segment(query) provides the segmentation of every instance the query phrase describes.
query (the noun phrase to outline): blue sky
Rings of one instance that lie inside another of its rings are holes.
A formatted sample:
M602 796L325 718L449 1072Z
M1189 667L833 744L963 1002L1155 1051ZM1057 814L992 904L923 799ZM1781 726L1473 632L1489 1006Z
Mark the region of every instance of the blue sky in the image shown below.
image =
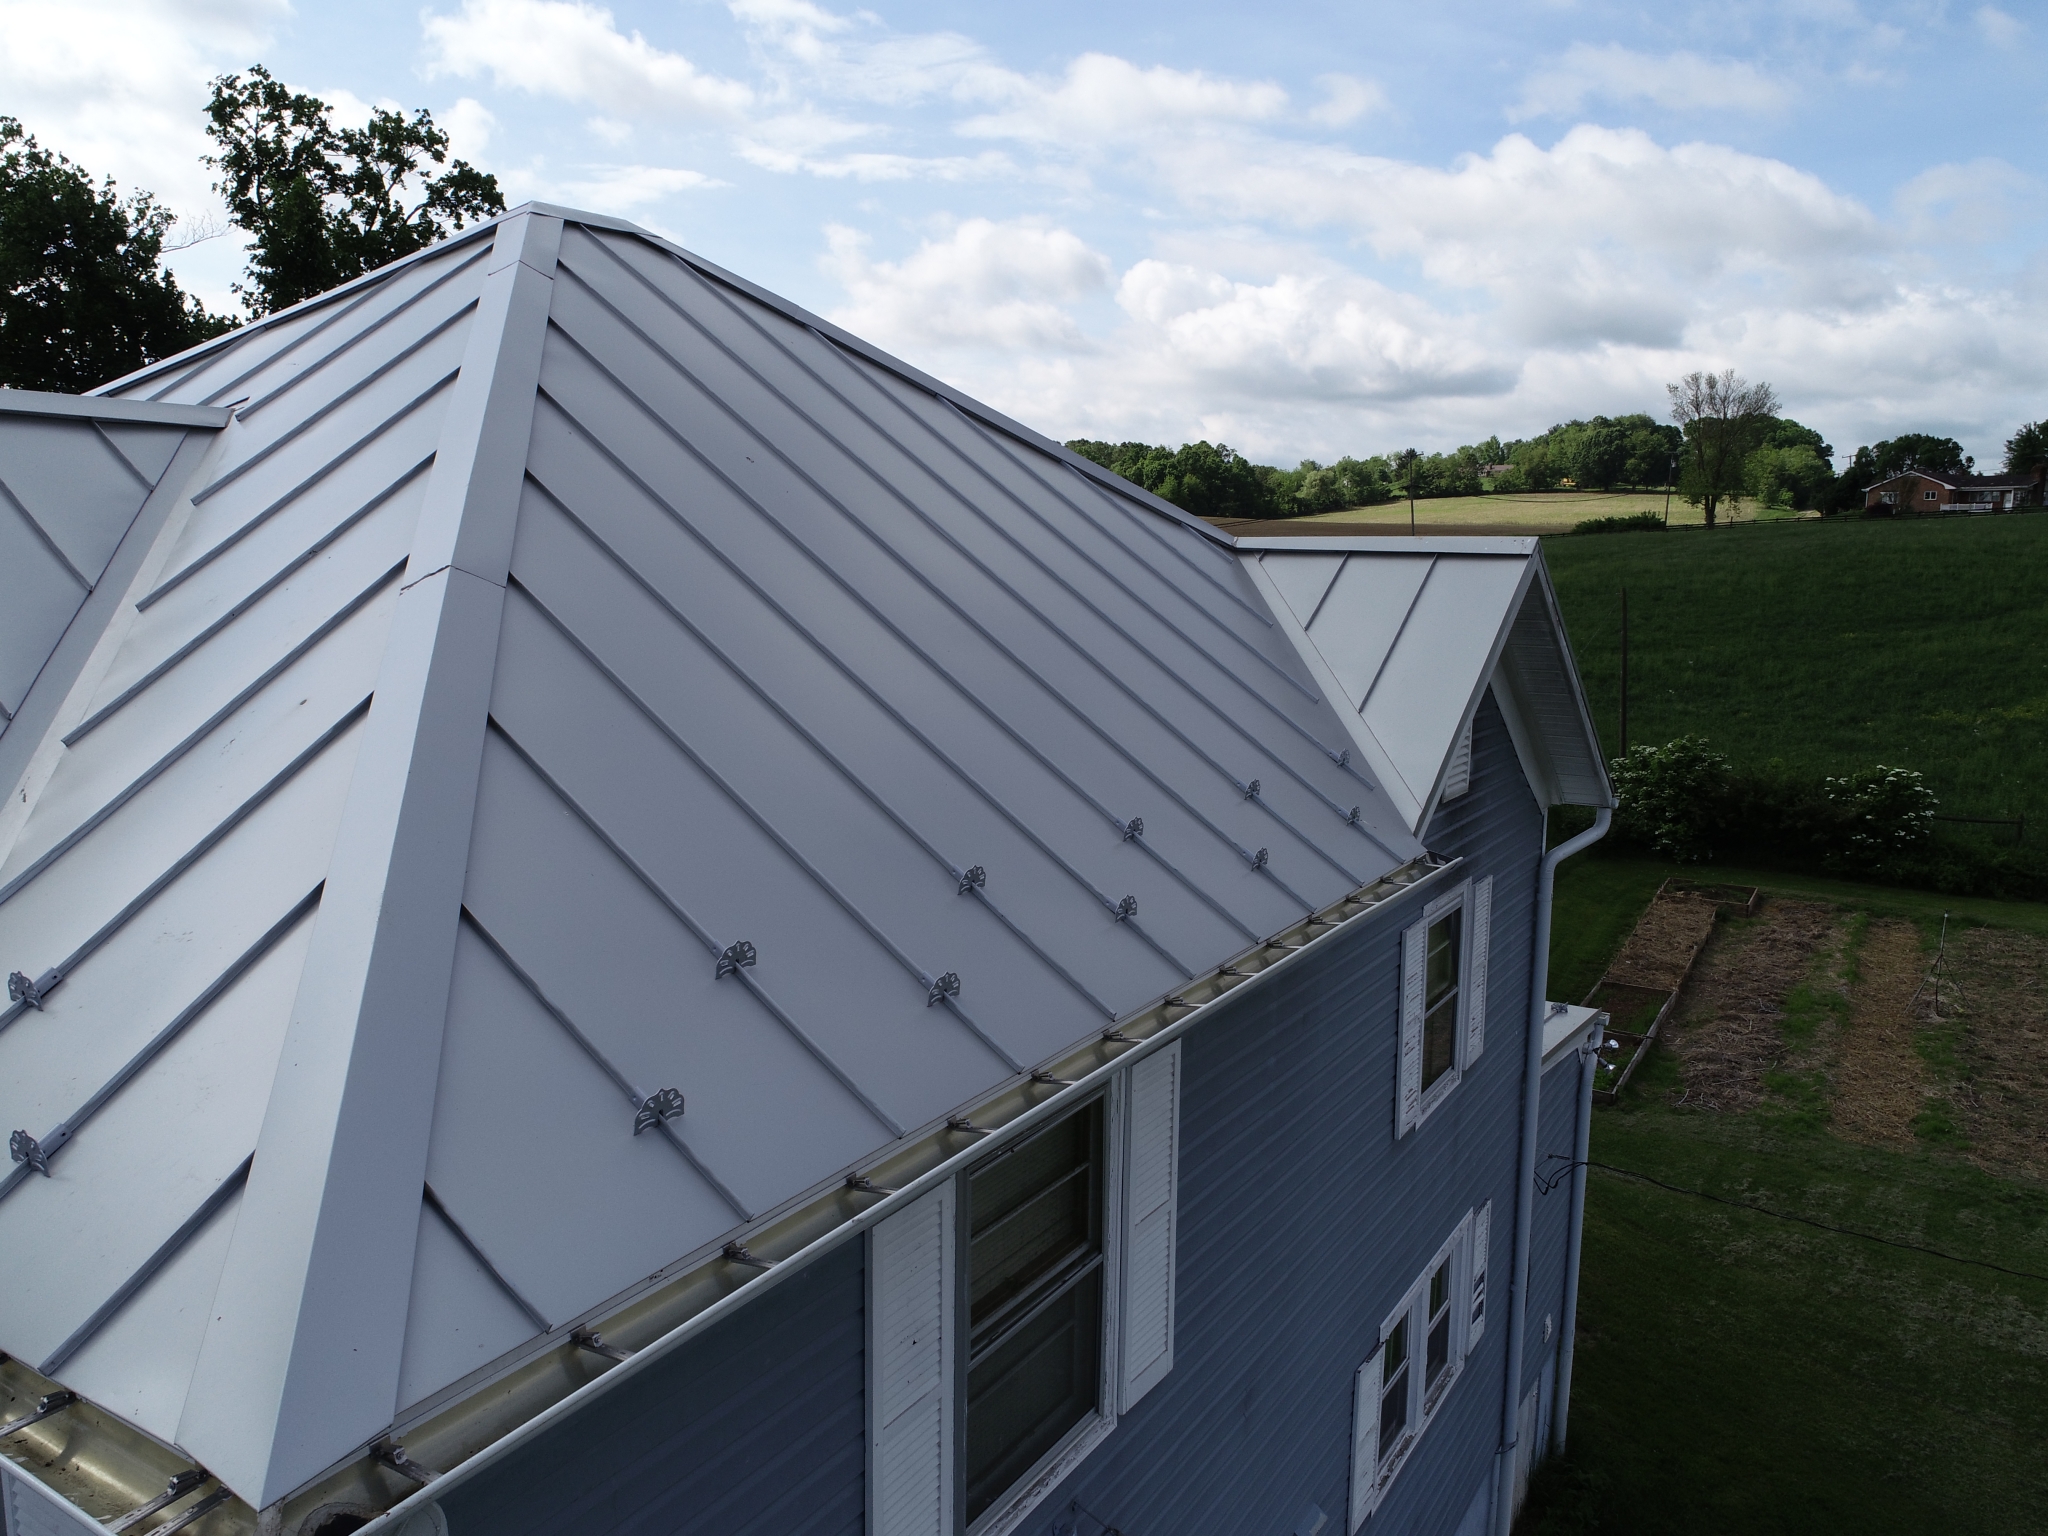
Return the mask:
M2048 12L2022 4L1722 3L1713 6L1298 4L1284 6L886 3L864 10L805 0L652 0L606 7L563 0L460 0L332 6L271 0L0 0L0 106L93 169L157 191L200 233L217 223L199 126L208 77L255 62L357 114L371 103L428 107L514 200L534 196L629 217L834 319L1054 435L1222 440L1272 462L1523 435L1578 414L1663 409L1663 382L1697 366L1761 377L1841 451L1905 429L1953 433L1988 467L2017 423L2048 415ZM175 259L190 286L221 303L241 261L232 235L196 244Z

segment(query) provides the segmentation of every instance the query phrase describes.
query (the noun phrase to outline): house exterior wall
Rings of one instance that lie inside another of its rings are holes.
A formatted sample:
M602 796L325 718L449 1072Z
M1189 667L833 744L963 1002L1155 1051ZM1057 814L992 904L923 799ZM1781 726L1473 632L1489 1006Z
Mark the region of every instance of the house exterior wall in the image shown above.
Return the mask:
M1493 1202L1488 1325L1459 1378L1366 1529L1451 1535L1484 1515L1499 1435L1535 878L1543 821L1490 695L1474 729L1472 789L1438 813L1427 840L1433 851L1465 856L1471 876L1495 876L1487 1048L1446 1102L1408 1137L1395 1141L1401 935L1427 895L1391 901L1185 1036L1175 1367L1020 1527L1023 1536L1054 1536L1075 1508L1131 1532L1291 1532L1313 1505L1329 1518L1323 1536L1340 1536L1347 1516L1353 1373L1375 1344L1378 1327L1469 1209ZM861 1252L853 1241L448 1497L451 1532L821 1533L860 1530L864 1500ZM1541 1244L1544 1306L1555 1312L1562 1283L1562 1235ZM1569 1149L1569 1125L1544 1136Z
M1528 1318L1522 1391L1535 1384L1555 1350L1563 1318L1566 1261L1570 1227L1572 1184L1570 1169L1575 1149L1581 1075L1579 1055L1574 1049L1552 1063L1543 1075L1537 1159L1538 1186L1533 1225Z
M538 1436L521 1450L447 1494L443 1507L452 1536L669 1536L669 1532L729 1536L857 1536L864 1526L865 1243L845 1243L640 1374Z

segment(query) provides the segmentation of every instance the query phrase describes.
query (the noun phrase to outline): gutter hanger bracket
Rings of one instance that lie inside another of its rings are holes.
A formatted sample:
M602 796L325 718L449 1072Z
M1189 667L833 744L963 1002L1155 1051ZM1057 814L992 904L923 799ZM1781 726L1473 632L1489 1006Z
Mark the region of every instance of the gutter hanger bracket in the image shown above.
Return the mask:
M39 1397L36 1409L29 1414L0 1426L0 1437L11 1435L53 1416L79 1401L77 1394L67 1388Z
M664 1088L649 1095L641 1104L634 1120L634 1136L647 1130L683 1114L685 1107L684 1095L677 1088Z
M1063 1088L1074 1086L1074 1080L1059 1078L1042 1069L1032 1071L1029 1081L1038 1084Z
M960 1115L948 1116L946 1124L948 1130L975 1135L992 1135L992 1129L979 1127L973 1124L968 1117Z
M876 1186L866 1174L854 1173L847 1176L844 1187L850 1191L885 1197L898 1193L895 1189Z
M116 1535L195 1490L211 1479L211 1474L202 1467L195 1466L176 1473L169 1480L164 1491L114 1521L109 1529Z
M440 1474L417 1463L408 1454L402 1445L394 1440L386 1440L373 1449L373 1456L376 1461L422 1487L431 1484Z
M570 1342L578 1348L622 1363L630 1359L633 1352L605 1342L600 1332L589 1328L577 1328L570 1335Z
M766 1271L775 1267L780 1261L754 1256L741 1242L733 1241L727 1243L722 1250L722 1257L732 1263L753 1267Z

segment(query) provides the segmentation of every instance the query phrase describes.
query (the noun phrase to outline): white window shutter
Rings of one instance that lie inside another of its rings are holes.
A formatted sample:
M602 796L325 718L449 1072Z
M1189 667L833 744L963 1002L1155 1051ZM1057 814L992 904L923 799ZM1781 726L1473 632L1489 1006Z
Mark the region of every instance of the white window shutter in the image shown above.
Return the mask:
M31 1478L10 1469L0 1468L0 1528L9 1536L89 1536L104 1536L104 1528L50 1494Z
M1473 727L1468 724L1461 733L1446 771L1444 785L1440 799L1449 800L1463 795L1469 790L1470 784Z
M953 1186L947 1182L876 1226L871 1233L868 1362L868 1387L870 1532L877 1536L953 1536L954 1240Z
M1489 876L1477 881L1472 890L1467 928L1469 949L1468 992L1466 1007L1464 1065L1467 1069L1481 1054L1484 1044L1488 967L1490 951L1490 924L1493 877Z
M1477 1212L1474 1221L1473 1240L1471 1313L1466 1346L1468 1350L1477 1346L1484 1332L1491 1205L1490 1201Z
M1378 1437L1384 1349L1376 1343L1371 1353L1355 1372L1353 1441L1348 1531L1355 1534L1372 1510L1376 1490Z
M1173 1362L1178 1176L1178 1133L1182 1045L1177 1041L1139 1062L1131 1069L1126 1114L1128 1130L1123 1245L1122 1367L1119 1411L1127 1411L1171 1370Z
M1421 1092L1421 1059L1427 958L1428 924L1426 919L1410 926L1405 932L1403 942L1396 1138L1404 1136L1416 1126L1419 1116Z

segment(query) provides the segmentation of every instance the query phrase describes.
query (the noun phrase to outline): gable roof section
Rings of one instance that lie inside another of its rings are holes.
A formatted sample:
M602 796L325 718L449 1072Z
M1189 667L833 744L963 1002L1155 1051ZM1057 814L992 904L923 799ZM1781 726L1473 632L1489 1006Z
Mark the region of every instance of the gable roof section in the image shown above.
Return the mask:
M227 420L227 411L0 389L0 570L7 572L7 597L0 605L0 782L12 783L108 618L107 610L160 525L172 495L158 488L182 483L200 446ZM189 438L195 441L172 472Z
M1408 827L1420 836L1434 811L1455 749L1489 686L1500 699L1527 776L1543 804L1612 805L1597 738L1577 678L1536 538L1242 538L1239 557L1329 698L1335 701L1359 754L1395 802Z
M972 1101L1421 853L1405 812L1346 747L1348 731L1220 537L798 312L627 226L529 209L116 386L165 407L236 407L169 503L86 667L53 710L19 814L0 824L0 967L43 979L48 996L0 1012L0 1120L35 1136L47 1177L18 1162L0 1186L0 1345L198 1460L262 1508L415 1417Z

